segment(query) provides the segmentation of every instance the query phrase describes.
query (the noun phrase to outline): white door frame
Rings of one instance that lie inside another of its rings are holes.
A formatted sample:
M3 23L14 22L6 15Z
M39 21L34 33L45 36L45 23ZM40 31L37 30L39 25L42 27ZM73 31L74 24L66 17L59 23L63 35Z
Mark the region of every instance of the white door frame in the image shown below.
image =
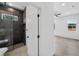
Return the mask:
M37 9L38 13L37 14L37 23L38 21L37 27L38 25L37 30L37 36L36 36L38 43L37 41L38 45L37 43L38 49L37 47L38 50L36 51L38 51L36 56L39 56L39 21L40 17L39 19L40 14L39 16L40 12L39 14L39 9L36 7L32 5L30 5ZM26 32L26 41L27 43L25 44L28 44L27 39L28 41L27 36L28 36ZM27 12L26 13L26 21L27 19ZM26 27L26 31L28 31L27 26ZM26 10L27 11L27 7ZM27 23L26 22L26 24L27 24ZM28 47L27 48L28 50Z

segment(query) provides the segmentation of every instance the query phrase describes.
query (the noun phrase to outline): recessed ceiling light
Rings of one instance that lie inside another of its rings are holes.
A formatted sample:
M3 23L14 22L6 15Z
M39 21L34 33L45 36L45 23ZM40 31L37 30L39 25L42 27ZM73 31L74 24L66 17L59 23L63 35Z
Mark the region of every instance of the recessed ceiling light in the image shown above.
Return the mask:
M65 6L65 3L60 4L63 6Z

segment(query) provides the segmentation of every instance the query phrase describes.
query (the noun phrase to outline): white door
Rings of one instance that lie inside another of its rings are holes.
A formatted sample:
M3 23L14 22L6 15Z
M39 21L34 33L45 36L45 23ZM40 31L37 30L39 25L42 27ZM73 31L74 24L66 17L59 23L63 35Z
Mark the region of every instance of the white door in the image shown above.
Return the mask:
M38 12L37 8L36 8L32 6L28 6L26 9L26 40L27 48L27 52L29 56L37 56L38 54L38 37L37 39L38 31L38 17L37 16Z

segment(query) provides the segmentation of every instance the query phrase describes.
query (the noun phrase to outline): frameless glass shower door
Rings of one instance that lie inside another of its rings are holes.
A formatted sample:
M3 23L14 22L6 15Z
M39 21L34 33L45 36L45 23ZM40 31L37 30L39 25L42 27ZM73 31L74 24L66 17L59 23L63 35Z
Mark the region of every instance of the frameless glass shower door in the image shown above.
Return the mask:
M12 19L8 14L4 13L0 13L1 14L0 25L0 39L1 37L0 41L2 41L0 44L1 46L0 47L7 47L10 51L13 47L13 23Z
M9 48L8 49L8 50L12 50L13 48L13 21L18 20L18 16L13 15L9 13L0 12L0 48L5 47Z

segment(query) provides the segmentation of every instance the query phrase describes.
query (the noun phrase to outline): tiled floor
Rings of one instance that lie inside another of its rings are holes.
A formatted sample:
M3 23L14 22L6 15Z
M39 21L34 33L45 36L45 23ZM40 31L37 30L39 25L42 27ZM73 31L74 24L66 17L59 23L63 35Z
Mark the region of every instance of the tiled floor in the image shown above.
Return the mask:
M55 55L58 56L79 56L79 40L75 39L68 38L57 36L55 38L55 48L54 46L55 50Z
M14 50L8 52L7 51L5 55L8 56L27 56L27 51L26 46L23 46L19 47L14 49Z

